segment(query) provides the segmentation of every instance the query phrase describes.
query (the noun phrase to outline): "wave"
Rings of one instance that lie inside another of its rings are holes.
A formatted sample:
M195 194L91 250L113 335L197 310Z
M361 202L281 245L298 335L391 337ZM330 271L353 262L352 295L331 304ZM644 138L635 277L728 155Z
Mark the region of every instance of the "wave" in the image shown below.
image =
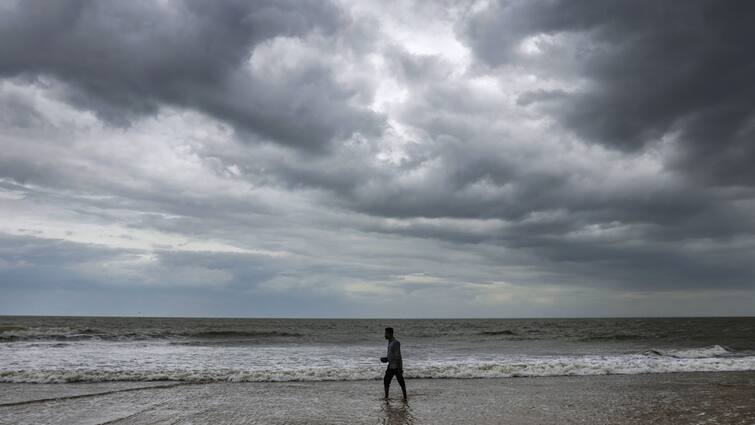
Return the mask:
M271 338L294 338L304 336L301 334L292 332L272 331L200 330L196 331L188 330L147 330L135 331L131 330L122 332L114 331L107 331L89 328L78 329L62 328L36 328L14 327L1 327L0 332L0 342L39 341L128 341L132 340L171 339L248 339Z
M10 325L8 326L0 326L0 334L6 332L23 331L27 329L27 328L23 326Z
M504 329L506 330L490 331L483 331L478 333L478 335L495 336L502 335L506 335L510 336L519 335L515 332L510 330Z
M755 356L736 355L730 350L720 346L683 350L669 350L673 355L662 354L659 349L639 354L544 357L511 357L494 360L436 361L419 361L413 364L406 364L405 375L409 378L450 379L610 375L620 375L689 372L719 372L755 370ZM33 370L0 370L0 382L29 383L57 383L123 381L173 381L198 383L215 382L333 381L370 380L382 377L381 367L351 365L342 367L296 367L268 369L246 369L197 367L138 370L138 366L130 370L111 368L80 368L76 370L51 369ZM709 357L701 357L704 353Z
M588 342L621 341L625 341L638 340L646 338L640 335L630 334L615 334L613 335L596 335L580 338L579 341Z
M14 327L7 327L0 330L0 342L31 341L64 341L87 340L98 339L108 335L98 333L91 329L79 329L77 330L65 328L36 328Z
M193 333L183 334L186 336L200 338L247 338L270 337L298 337L302 336L301 334L289 332L271 331L202 331Z
M663 356L677 358L703 358L723 356L730 356L737 355L733 349L719 345L713 345L713 346L683 349L651 349L642 354L648 355Z

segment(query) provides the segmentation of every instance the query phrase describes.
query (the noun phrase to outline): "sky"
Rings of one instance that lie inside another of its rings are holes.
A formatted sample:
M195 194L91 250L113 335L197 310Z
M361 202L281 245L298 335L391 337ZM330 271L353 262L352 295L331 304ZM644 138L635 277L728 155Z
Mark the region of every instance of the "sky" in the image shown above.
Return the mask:
M755 31L753 2L622 0L425 1L421 0L92 1L0 0L0 314L279 317L562 317L755 315Z

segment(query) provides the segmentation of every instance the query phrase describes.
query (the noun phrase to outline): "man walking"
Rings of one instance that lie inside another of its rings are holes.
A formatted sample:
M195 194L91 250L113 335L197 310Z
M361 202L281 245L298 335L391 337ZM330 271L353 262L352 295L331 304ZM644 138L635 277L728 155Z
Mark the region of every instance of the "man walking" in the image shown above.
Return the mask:
M388 363L383 382L384 382L385 398L388 399L389 393L389 388L392 379L395 375L401 388L403 396L403 400L406 401L407 397L405 383L403 376L403 367L399 341L394 338L394 332L392 327L387 327L385 330L385 337L388 341L387 356L380 359L382 363Z

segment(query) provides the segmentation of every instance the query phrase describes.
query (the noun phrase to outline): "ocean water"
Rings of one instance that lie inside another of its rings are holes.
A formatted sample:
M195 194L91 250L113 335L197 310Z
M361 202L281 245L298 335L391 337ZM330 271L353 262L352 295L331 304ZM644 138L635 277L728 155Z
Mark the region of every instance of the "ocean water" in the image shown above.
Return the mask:
M701 371L734 371L755 370L755 318L577 319L364 320L139 318L85 317L0 317L0 382L33 383L133 381L229 382L359 380L381 378L385 365L378 361L385 353L384 326L393 326L401 343L405 374L409 378L474 378L663 373Z

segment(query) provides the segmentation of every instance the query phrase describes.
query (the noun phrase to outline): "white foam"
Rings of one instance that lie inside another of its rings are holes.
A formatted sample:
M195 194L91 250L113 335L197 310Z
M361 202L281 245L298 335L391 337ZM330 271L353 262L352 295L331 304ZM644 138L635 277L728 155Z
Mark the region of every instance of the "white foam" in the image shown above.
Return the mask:
M308 343L264 345L176 345L164 340L119 341L88 340L84 341L19 341L0 344L0 382L78 382L167 380L193 382L227 381L232 382L358 380L381 378L384 366L377 359L385 350L384 345L332 344L314 344ZM733 352L722 346L650 350L644 354L526 355L488 351L482 346L470 351L468 345L456 350L453 345L407 346L404 353L405 374L409 378L500 378L526 376L600 375L709 371L732 371L755 370L755 356Z
M651 352L660 355L679 358L704 358L729 355L733 354L733 351L717 344L712 346L698 348L678 349L659 349L651 350Z
M651 356L640 354L600 356L526 357L504 357L491 361L425 361L406 365L405 375L409 378L427 378L442 379L530 377L690 372L736 371L755 370L755 356L727 357L687 357ZM228 369L208 366L189 368L174 367L149 368L144 365L129 369L120 369L115 367L93 368L79 367L73 370L57 369L10 369L0 370L0 382L24 382L43 383L121 381L153 381L220 382L326 381L379 379L383 369L379 366L354 365L344 361L341 367L255 367Z

